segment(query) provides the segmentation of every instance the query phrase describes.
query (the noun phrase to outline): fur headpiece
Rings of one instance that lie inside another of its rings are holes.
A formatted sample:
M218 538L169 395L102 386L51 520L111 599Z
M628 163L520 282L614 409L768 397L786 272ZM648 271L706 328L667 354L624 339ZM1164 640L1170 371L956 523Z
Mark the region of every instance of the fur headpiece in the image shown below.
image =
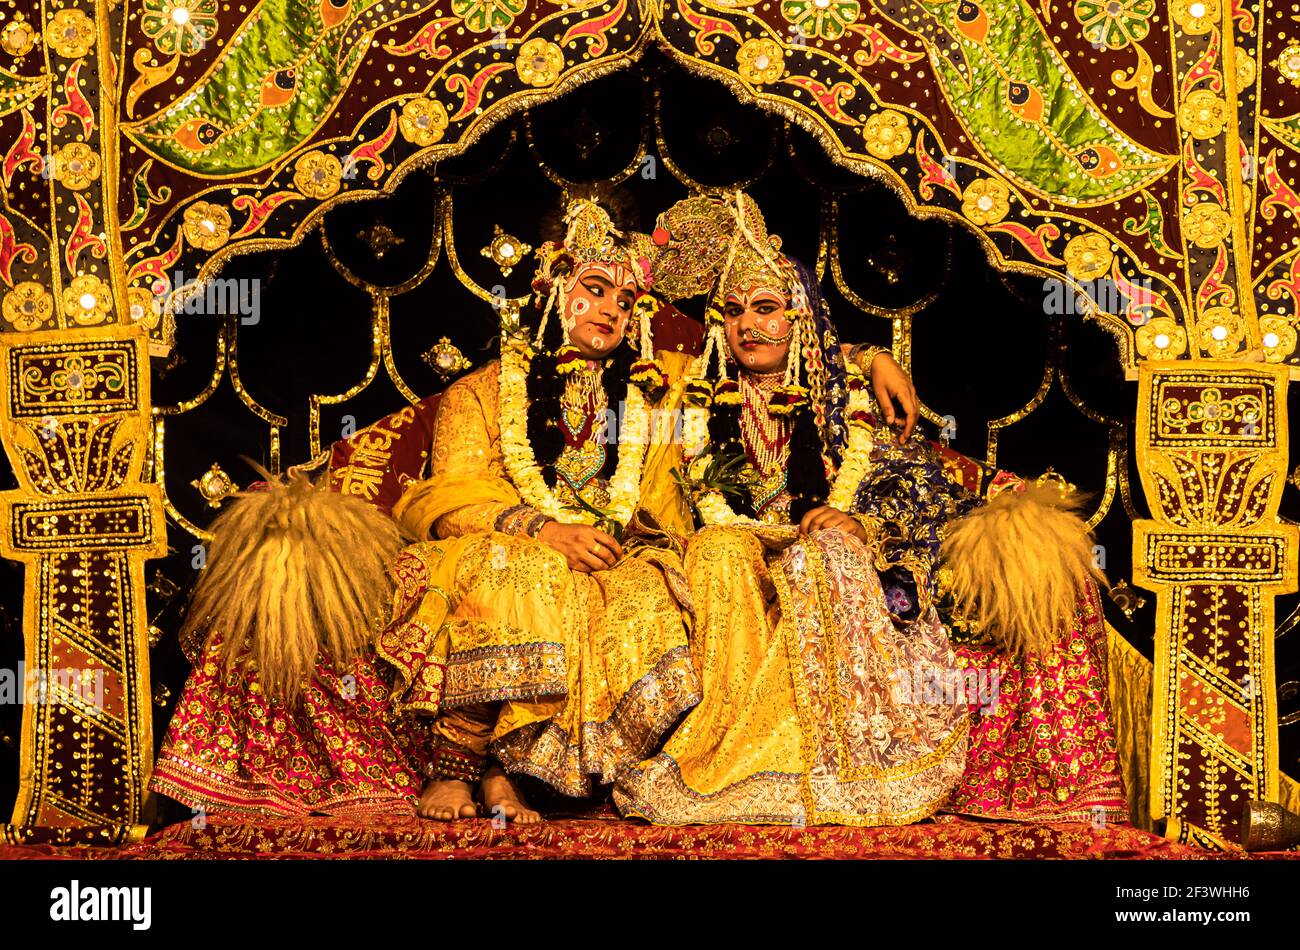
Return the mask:
M210 526L214 535L181 632L182 642L197 635L220 640L221 657L227 669L251 659L259 682L269 697L293 702L309 682L318 659L344 666L366 650L388 609L392 585L386 569L404 543L394 519L360 499L318 487L301 473L286 480L265 473L266 488L239 493Z

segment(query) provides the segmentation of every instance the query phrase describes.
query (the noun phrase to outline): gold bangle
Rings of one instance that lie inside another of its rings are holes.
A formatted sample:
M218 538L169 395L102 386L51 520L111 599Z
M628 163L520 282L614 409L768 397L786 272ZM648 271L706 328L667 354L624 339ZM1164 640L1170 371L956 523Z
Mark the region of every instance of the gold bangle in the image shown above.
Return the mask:
M883 353L890 353L891 351L888 347L880 346L867 346L860 344L853 349L852 355L860 372L869 377L871 372L871 367L876 357Z

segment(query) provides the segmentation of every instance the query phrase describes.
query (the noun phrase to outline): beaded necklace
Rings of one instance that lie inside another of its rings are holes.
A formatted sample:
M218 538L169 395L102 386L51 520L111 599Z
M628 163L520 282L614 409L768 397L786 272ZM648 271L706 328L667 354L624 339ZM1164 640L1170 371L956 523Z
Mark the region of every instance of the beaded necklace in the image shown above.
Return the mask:
M775 517L785 505L780 504L787 482L791 427L787 419L771 415L769 408L769 397L782 383L784 374L780 372L765 374L741 372L739 378L742 395L740 430L748 459L758 473L757 483L751 489L751 499L757 518Z

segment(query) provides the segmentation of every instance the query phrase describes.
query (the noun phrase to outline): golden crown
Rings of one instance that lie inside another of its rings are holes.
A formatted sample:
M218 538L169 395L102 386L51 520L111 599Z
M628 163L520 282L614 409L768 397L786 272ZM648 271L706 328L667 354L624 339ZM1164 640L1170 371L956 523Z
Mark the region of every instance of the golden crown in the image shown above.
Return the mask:
M726 195L698 195L680 201L659 216L651 241L655 249L652 265L655 288L661 295L674 300L713 292L720 298L738 288L760 286L789 290L793 277L789 263L780 252L781 239L774 235L769 235L762 215L753 199L741 191Z

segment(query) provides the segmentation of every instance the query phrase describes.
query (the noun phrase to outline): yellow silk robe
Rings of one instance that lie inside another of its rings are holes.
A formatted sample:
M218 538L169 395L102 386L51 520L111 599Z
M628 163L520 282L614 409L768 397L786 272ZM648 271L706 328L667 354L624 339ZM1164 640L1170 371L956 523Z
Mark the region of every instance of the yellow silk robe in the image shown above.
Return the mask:
M534 538L495 530L500 517L522 501L507 474L500 444L499 363L493 362L455 383L445 394L436 419L430 478L409 488L393 512L416 536L440 539L416 544L399 563L399 620L380 637L380 654L398 668L400 704L429 712L501 703L491 726L491 751L509 771L533 775L571 797L590 794L592 777L611 782L618 769L649 754L676 719L699 700L698 682L688 648L690 598L678 551L689 528L689 510L670 472L681 460L674 424L688 357L667 352L659 355L673 382L662 401L643 470L641 507L656 530L644 531L664 547L637 540L634 527L623 544L627 555L614 568L589 574L570 570L562 554Z
M621 771L613 795L621 811L664 825L725 822L875 826L915 822L936 812L963 775L968 725L965 705L926 702L907 694L910 683L955 668L953 651L932 607L909 625L891 619L871 551L855 537L832 529L794 540L794 528L709 527L692 537L685 560L696 612L692 648L704 695L655 758Z
M622 813L669 825L724 822L876 826L910 823L933 815L944 803L963 775L969 726L966 704L925 702L909 685L946 677L956 666L954 652L932 604L909 623L891 617L877 567L877 550L834 528L799 537L795 526L707 527L692 537L684 560L695 606L692 649L704 696L676 729L659 755L620 771L613 796ZM892 433L884 429L880 451L894 450Z

